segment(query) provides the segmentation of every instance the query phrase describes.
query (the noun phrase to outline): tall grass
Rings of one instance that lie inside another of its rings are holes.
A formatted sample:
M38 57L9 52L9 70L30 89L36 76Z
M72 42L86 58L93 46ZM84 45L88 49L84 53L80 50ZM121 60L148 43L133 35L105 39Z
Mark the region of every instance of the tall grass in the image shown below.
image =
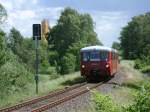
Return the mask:
M18 102L19 102L29 99L42 95L47 94L51 91L54 90L58 89L63 88L70 85L70 83L64 83L67 82L74 82L74 80L80 80L78 79L82 80L82 77L81 77L79 72L75 72L77 73L74 73L67 75L60 76L59 78L51 80L50 79L49 75L40 75L39 78L39 92L38 96L35 92L35 86L34 82L32 85L31 83L26 85L25 89L21 89L21 91L16 92L13 94L3 99L0 99L0 107L3 107L13 105L17 103ZM75 82L78 83L78 81Z

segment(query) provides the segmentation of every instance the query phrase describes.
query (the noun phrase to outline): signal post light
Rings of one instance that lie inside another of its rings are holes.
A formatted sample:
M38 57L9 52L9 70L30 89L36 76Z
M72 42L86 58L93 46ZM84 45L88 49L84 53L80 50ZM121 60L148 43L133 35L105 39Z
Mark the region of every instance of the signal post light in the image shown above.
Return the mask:
M38 95L38 85L39 79L38 74L38 70L39 66L38 68L39 62L38 55L39 57L38 53L39 41L40 39L41 41L41 24L33 24L33 40L35 40L35 50L36 56L35 69L35 76L36 88L36 92Z

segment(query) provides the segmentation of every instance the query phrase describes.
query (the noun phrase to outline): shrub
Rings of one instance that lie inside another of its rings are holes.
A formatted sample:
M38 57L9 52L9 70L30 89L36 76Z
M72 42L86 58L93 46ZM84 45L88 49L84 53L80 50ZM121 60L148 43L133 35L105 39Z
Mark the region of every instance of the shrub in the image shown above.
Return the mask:
M8 94L12 93L20 88L24 88L26 84L27 83L32 82L33 78L33 75L25 69L25 67L21 64L16 61L12 61L12 62L9 61L7 62L2 66L1 65L0 72L0 87L1 93L0 93L1 95L0 96L3 96L3 94Z
M150 110L150 83L149 82L145 82L144 86L141 88L141 90L137 95L135 99L135 103L125 108L127 109L124 111L129 112L149 112Z
M142 60L138 59L136 59L135 62L134 68L139 69L140 69L146 64L142 63Z
M95 104L95 108L97 112L119 112L120 111L118 107L112 100L109 96L103 95L95 91L93 93L93 100Z
M146 66L141 69L141 72L146 73L150 73L150 65L148 66Z
M56 75L57 74L56 67L51 66L47 68L46 73L50 75Z
M150 56L146 56L148 57L144 57L141 59L136 59L135 62L134 68L139 69L140 69L141 72L145 73L149 73L150 71Z
M74 71L75 70L76 58L73 54L68 53L62 58L61 67L61 73L64 74L70 73Z
M5 33L3 31L2 32L0 28L0 66L5 63L5 57L6 59L5 52L5 45L6 47L5 43L6 45L5 40ZM0 4L0 6L1 6L1 5Z

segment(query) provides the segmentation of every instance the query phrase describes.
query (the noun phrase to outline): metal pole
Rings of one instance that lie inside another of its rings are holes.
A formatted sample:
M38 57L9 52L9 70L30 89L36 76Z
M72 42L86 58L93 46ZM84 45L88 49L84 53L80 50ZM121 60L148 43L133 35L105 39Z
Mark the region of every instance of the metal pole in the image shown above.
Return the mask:
M35 71L36 69L35 73L35 77L36 87L36 92L38 95L38 80L39 82L38 73L38 66L39 62L38 57L38 43L39 45L38 40L36 35L35 40L35 46L36 58Z

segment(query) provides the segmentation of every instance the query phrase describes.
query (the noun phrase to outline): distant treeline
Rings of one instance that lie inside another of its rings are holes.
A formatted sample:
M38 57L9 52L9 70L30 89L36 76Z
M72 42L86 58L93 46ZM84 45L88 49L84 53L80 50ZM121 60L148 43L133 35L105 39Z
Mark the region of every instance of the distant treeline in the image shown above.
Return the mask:
M120 49L121 53L123 57L123 58L127 59L131 59L136 60L135 63L135 68L141 69L144 72L150 72L150 13L147 13L145 14L133 17L131 21L122 29L120 38L120 43L114 43L113 46L114 47L118 49Z

